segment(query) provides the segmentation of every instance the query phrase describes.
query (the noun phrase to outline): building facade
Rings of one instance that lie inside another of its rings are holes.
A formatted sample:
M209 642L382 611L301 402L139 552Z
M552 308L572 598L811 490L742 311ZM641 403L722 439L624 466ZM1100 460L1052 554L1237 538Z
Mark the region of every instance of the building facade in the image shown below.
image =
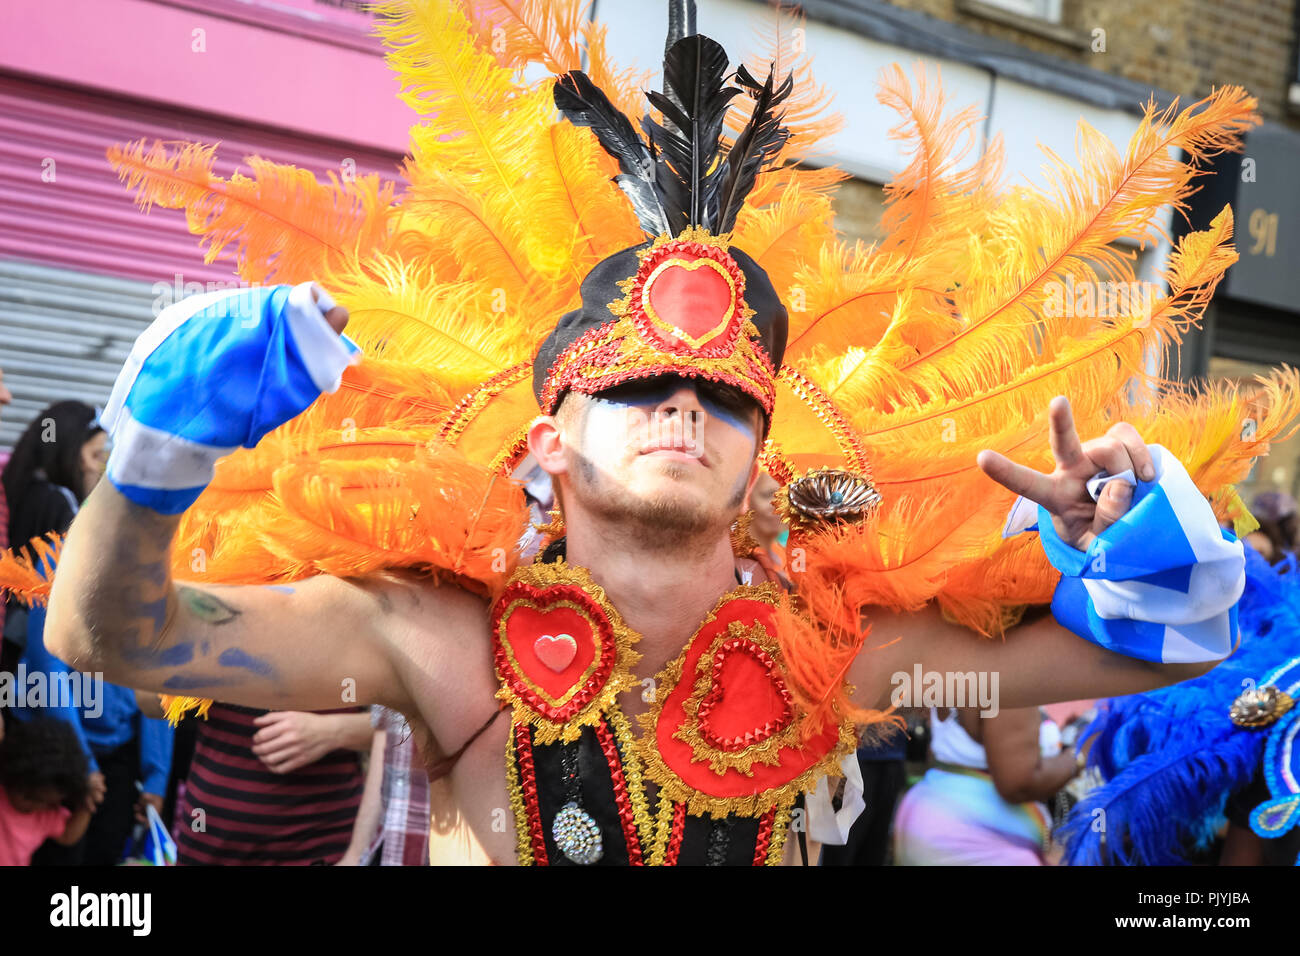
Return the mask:
M8 7L0 47L0 363L17 400L0 423L0 450L47 402L68 396L102 402L131 341L162 305L184 294L235 280L228 260L205 261L180 212L158 209L143 217L103 157L109 145L144 139L221 142L215 171L227 176L250 154L309 168L320 178L376 172L395 179L412 114L396 97L397 87L357 0L46 0ZM1122 146L1138 126L1144 102L1198 99L1220 84L1242 84L1258 97L1265 124L1248 135L1245 154L1222 157L1188 214L1201 227L1226 203L1235 207L1241 261L1230 270L1198 336L1190 336L1178 363L1182 374L1243 380L1283 360L1300 364L1300 197L1289 171L1300 166L1300 88L1297 84L1296 0L804 0L801 44L813 54L817 81L833 92L844 128L825 144L824 159L854 177L838 191L836 224L849 238L876 238L886 182L907 163L898 143L886 135L898 118L875 98L875 77L889 63L940 72L953 109L972 105L985 117L977 152L996 133L1003 137L1008 178L1041 182L1042 146L1070 158L1080 117ZM609 51L621 65L657 72L668 17L664 0L593 0L590 13L609 25ZM698 26L738 57L754 48L773 11L769 0L698 0ZM1276 451L1245 491L1274 487L1296 492L1300 440ZM1139 279L1158 281L1169 247L1136 249ZM1163 224L1175 238L1184 227L1170 209Z

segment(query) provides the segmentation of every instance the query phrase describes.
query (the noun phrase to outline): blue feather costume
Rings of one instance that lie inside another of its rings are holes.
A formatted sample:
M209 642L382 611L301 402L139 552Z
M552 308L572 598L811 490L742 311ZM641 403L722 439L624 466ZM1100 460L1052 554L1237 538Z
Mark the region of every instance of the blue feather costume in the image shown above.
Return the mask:
M1210 846L1224 821L1225 806L1231 794L1247 787L1263 765L1272 797L1251 815L1252 828L1263 837L1279 837L1300 821L1300 788L1295 785L1300 747L1290 747L1300 727L1300 709L1293 708L1267 726L1240 726L1228 712L1240 695L1271 680L1294 697L1300 689L1300 570L1293 555L1273 568L1250 548L1246 549L1247 585L1237 610L1242 642L1235 653L1202 677L1154 691L1105 701L1081 740L1098 733L1089 753L1089 765L1097 768L1106 783L1086 793L1055 837L1065 848L1065 864L1180 865Z

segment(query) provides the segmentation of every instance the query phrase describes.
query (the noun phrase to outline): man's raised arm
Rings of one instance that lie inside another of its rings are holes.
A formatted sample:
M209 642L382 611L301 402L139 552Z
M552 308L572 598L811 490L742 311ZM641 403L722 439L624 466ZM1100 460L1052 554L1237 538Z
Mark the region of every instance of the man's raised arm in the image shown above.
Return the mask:
M921 611L905 615L871 610L867 646L851 667L848 680L858 689L854 699L862 706L973 706L993 717L1000 709L1029 707L1058 702L1134 694L1197 677L1219 662L1159 663L1126 656L1079 638L1047 615L1010 629L1003 639L985 639L945 619L934 604Z
M1067 402L1057 397L1049 408L1050 438L1057 469L1041 474L985 450L978 463L990 477L1022 496L1008 521L1008 532L1032 528L1034 515L1049 560L1063 575L1052 602L1053 614L1012 629L1003 640L983 640L944 619L934 607L907 617L867 611L873 631L849 678L864 687L863 704L879 706L887 692L914 698L918 680L947 688L965 684L968 673L996 698L992 709L1140 692L1201 675L1230 653L1236 641L1236 605L1245 584L1241 542L1220 530L1211 509L1178 461L1159 446L1147 446L1131 425L1114 425L1106 436L1081 444ZM922 702L894 700L895 705L923 706ZM975 706L944 699L946 706Z
M133 503L108 483L99 484L72 525L57 570L47 618L45 640L52 653L80 670L102 672L108 682L169 694L219 698L229 702L274 709L327 710L344 702L406 704L389 641L403 626L391 609L409 605L409 599L394 600L397 591L419 586L397 581L361 585L322 575L284 587L218 586L173 581L170 571L171 541L180 520Z
M171 580L170 550L181 516L211 480L216 460L239 447L253 448L266 433L301 413L323 392L338 389L344 369L360 358L358 348L341 334L348 316L313 282L302 285L229 290L191 297L166 308L137 341L117 381L102 419L115 442L106 475L72 525L59 562L47 620L47 643L54 653L78 668L102 671L109 681L138 688L279 709L326 709L344 703L378 702L403 710L409 703L393 662L410 659L409 649L395 646L417 626L402 617L423 610L423 620L457 621L457 608L474 600L452 588L439 589L439 612L420 607L423 586L398 580L362 585L322 576L283 587L224 587Z

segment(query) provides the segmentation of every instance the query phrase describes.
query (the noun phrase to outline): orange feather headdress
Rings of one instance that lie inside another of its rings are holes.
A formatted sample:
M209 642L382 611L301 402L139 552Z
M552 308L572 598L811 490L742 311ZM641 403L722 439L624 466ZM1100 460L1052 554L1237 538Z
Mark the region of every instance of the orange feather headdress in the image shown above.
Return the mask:
M912 610L932 601L977 633L997 634L1019 605L1049 602L1058 576L1032 539L1000 537L1013 494L986 479L974 461L984 447L1041 470L1051 466L1045 410L1052 395L1067 394L1085 438L1123 418L1176 455L1222 516L1250 520L1231 488L1300 412L1300 375L1287 368L1259 382L1257 394L1175 384L1163 374L1166 353L1199 318L1234 255L1230 209L1180 241L1169 257L1162 286L1107 309L1059 308L1062 288L1138 289L1131 256L1114 243L1155 238L1162 206L1184 207L1201 160L1234 148L1257 117L1246 91L1228 86L1185 108L1149 106L1124 150L1081 121L1077 167L1049 153L1051 184L1046 188L1003 185L997 139L973 164L961 162L978 123L971 110L948 114L942 91L921 73L913 86L897 66L883 71L878 98L902 118L892 135L910 144L911 162L886 189L885 238L869 248L836 235L830 201L840 173L798 165L834 127L805 57L780 48L750 64L760 76L773 61L800 79L782 106L788 131L735 215L728 240L751 256L789 307L789 333L763 458L793 522L790 571L818 628L791 628L787 653L810 706L837 705L835 684L856 644L849 638L870 606ZM231 582L282 581L315 573L362 574L399 566L439 570L495 589L508 574L526 507L512 476L538 403L531 387L532 360L562 314L581 305L580 283L600 261L643 240L637 216L613 178L619 169L590 130L563 122L553 102L554 77L526 83L522 67L538 63L557 76L581 67L634 125L641 123L643 78L619 70L607 54L604 28L582 17L579 0L405 0L382 4L377 26L416 120L401 188L372 176L322 183L306 171L251 158L249 176L216 177L211 147L136 143L110 150L109 158L141 204L184 209L210 260L225 253L248 282L320 281L351 314L348 332L367 355L340 387L252 449L234 452L184 519L175 550L178 577L189 576L193 553L206 555L206 578ZM45 580L12 561L0 561L0 584L39 598ZM848 504L855 521L815 521L817 496L825 513ZM746 120L738 117L723 140L733 148Z

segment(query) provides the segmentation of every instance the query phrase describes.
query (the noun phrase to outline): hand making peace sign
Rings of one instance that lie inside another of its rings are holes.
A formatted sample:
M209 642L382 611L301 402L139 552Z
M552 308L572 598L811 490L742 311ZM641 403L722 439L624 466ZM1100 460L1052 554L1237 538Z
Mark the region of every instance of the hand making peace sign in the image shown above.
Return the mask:
M1005 487L1046 508L1053 516L1053 522L1060 539L1079 550L1086 550L1094 538L1126 513L1132 503L1132 487L1120 481L1107 483L1098 501L1093 500L1086 488L1087 481L1102 471L1114 475L1131 468L1141 481L1154 480L1155 473L1152 455L1136 429L1127 423L1116 424L1102 437L1081 443L1075 428L1068 399L1058 395L1049 405L1050 442L1057 468L1050 474L1043 474L1013 462L999 453L989 450L981 451L976 461L988 476Z

